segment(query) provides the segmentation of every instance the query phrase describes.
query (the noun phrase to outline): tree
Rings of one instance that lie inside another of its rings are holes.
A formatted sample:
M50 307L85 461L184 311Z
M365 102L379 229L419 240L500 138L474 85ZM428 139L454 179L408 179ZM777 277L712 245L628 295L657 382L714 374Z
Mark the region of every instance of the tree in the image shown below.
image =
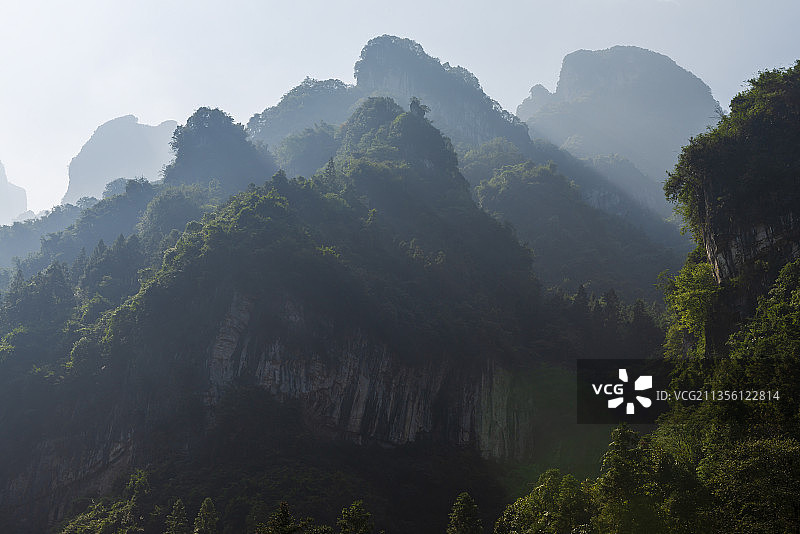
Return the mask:
M197 515L194 524L193 534L218 534L218 524L219 520L217 512L211 498L207 497L203 502Z
M699 243L714 235L720 250L744 228L753 228L760 224L767 226L780 226L781 218L797 208L800 191L797 180L800 158L797 148L800 138L800 108L796 105L800 97L800 60L792 68L761 72L758 77L749 81L751 87L736 96L731 102L731 111L714 129L696 136L683 149L674 170L665 182L664 191Z
M569 474L562 476L558 469L549 469L540 476L530 494L519 499L507 507L497 522L494 529L494 534L513 534L525 532L535 532L539 534L557 534L590 531L591 507L588 491L588 483L582 484Z
M354 502L349 506L343 509L340 517L337 521L341 534L371 534L374 528L370 513L363 508L363 501L359 500Z
M594 499L598 509L594 521L601 531L615 532L620 534L646 532L663 532L663 527L659 520L656 503L653 472L649 467L648 450L640 443L638 434L623 423L612 432L612 441L602 459L602 475L597 479L594 489Z
M242 125L234 122L232 117L221 110L201 107L187 121L186 125L176 127L171 146L175 154L175 160L164 169L164 182L169 185L200 183L207 185L213 179L218 179L223 190L230 194L243 190L252 182L262 183L275 172L276 167L269 153L264 150L260 150L249 141Z
M299 534L305 532L305 527L310 522L307 520L297 520L292 514L287 502L281 501L279 505L278 509L270 515L266 525L259 525L256 530L257 534Z
M798 512L797 496L800 491L800 463L796 460L800 454L800 443L791 438L774 438L744 441L734 445L716 448L699 464L698 473L709 485L715 497L715 505L710 511L716 531L730 533L800 532L800 516Z
M447 534L483 534L483 529L482 521L479 516L479 510L474 500L468 492L462 492L456 499L449 517L449 524L446 530Z
M430 108L426 105L422 104L419 98L413 95L410 102L410 112L415 115L419 117L424 117L426 113L430 111Z
M189 524L184 504L181 499L176 499L171 513L167 516L165 526L165 534L189 534Z

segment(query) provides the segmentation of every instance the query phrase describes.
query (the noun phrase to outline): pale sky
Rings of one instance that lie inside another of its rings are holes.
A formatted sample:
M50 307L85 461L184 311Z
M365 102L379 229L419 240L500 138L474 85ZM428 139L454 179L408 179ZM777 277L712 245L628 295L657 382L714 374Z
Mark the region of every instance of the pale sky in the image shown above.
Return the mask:
M29 208L38 211L59 203L67 187L69 163L99 125L118 116L133 114L148 125L172 118L181 123L199 106L220 107L241 122L272 104L307 76L353 82L353 65L369 38L388 33L417 40L431 56L465 67L477 76L487 94L513 112L536 82L554 90L563 56L578 49L602 49L617 45L636 45L665 54L706 82L723 106L760 70L791 65L800 57L800 3L795 0L767 0L744 2L729 0L554 0L548 2L515 0L411 0L389 3L374 0L298 1L116 0L36 1L0 0L0 156L10 181L27 189Z

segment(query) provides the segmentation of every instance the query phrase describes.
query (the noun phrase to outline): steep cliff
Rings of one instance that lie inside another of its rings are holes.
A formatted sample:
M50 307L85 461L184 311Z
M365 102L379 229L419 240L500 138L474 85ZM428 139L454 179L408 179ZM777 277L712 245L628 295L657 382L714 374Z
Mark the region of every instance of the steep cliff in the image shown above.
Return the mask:
M403 105L414 95L430 107L430 119L449 137L459 149L478 146L497 137L502 137L521 147L527 146L530 142L525 125L484 93L477 78L464 67L450 65L428 55L419 44L411 40L388 35L384 35L370 40L362 50L360 59L355 63L356 86L367 94L389 96Z
M492 359L465 367L456 355L430 358L416 364L405 362L386 344L376 342L361 330L328 342L321 351L295 346L280 337L259 339L260 326L252 321L253 308L258 304L252 299L236 294L214 342L208 361L209 387L206 402L212 409L228 387L236 383L252 384L265 389L281 401L300 400L305 418L316 432L361 444L372 442L396 445L413 443L423 436L456 446L475 446L486 456L494 459L527 457L534 451L534 431L533 410L515 404L512 391L512 373ZM308 334L308 324L303 307L292 301L285 301L280 319L291 328Z
M120 473L154 465L179 472L213 446L225 421L249 419L248 406L226 415L225 404L238 391L249 388L267 393L279 413L298 413L299 430L322 440L394 448L425 446L472 450L495 460L529 458L535 452L548 408L534 402L539 361L532 339L547 335L529 328L541 304L538 286L530 271L530 257L511 232L476 207L458 170L452 146L423 116L405 112L388 99L369 99L345 127L351 150L338 154L334 171L316 181L287 181L281 173L264 185L239 194L200 223L190 223L175 246L165 251L160 270L144 274L140 292L94 322L58 335L46 357L26 344L24 327L0 343L0 418L6 431L0 438L3 484L0 488L0 525L17 532L40 532L45 521L62 519L75 499L108 493ZM30 292L32 296L59 290L59 313L70 317L69 301L77 296L64 282L63 267L52 268L53 283ZM258 455L260 438L238 443L249 455ZM265 435L285 433L285 427L266 428ZM556 414L564 417L562 403L556 403ZM104 200L109 205L125 196Z
M789 69L762 72L758 78L750 80L751 88L737 95L731 102L731 113L713 130L698 136L684 148L674 172L664 186L668 197L677 204L696 239L704 244L718 280L727 280L756 269L760 259L774 277L784 264L797 258L799 227L797 209L800 193L797 184L800 166L797 148L800 137L797 103L800 99L800 63Z
M44 521L61 521L76 498L101 496L112 490L120 478L135 469L197 456L214 431L220 404L235 388L254 387L267 391L282 406L300 408L302 427L320 439L393 447L422 443L473 448L489 459L527 459L537 450L538 418L548 411L527 394L533 388L498 360L509 359L499 348L487 350L483 359L451 352L425 341L416 342L411 354L362 321L345 330L341 318L318 310L326 295L313 296L298 288L264 295L264 288L241 283L256 294L229 293L231 281L219 283L215 276L198 286L192 279L198 271L188 268L189 273L172 272L170 286L153 285L139 297L138 312L130 308L119 311L109 325L113 332L108 340L79 342L72 353L75 368L90 371L54 389L41 374L27 379L25 385L5 390L3 399L28 398L23 391L40 391L40 399L21 414L8 404L1 415L8 433L4 439L3 486L0 490L0 524L16 532L40 532ZM286 287L267 272L268 286ZM106 356L93 356L95 350L108 351ZM225 313L219 313L227 299L230 303ZM303 277L298 283L318 285ZM220 268L233 269L227 261Z
M580 50L567 55L564 59L556 91L552 94L540 85L533 86L529 97L518 106L517 115L528 123L532 136L545 138L580 157L587 158L617 154L631 161L648 178L633 191L641 198L642 194L637 189L647 188L646 204L665 214L669 213L660 190L667 172L675 165L680 148L694 135L702 132L719 119L721 111L708 86L697 77L679 66L667 56L633 46L616 46L609 49L596 51ZM605 166L597 168L607 177L625 188L628 184L617 180L618 170Z
M133 179L143 177L152 181L160 178L162 169L171 160L170 140L177 124L175 121L165 121L156 126L140 124L135 116L127 115L109 121L98 127L91 137L72 160L69 167L69 186L62 203L74 203L82 197L91 197L100 198L107 183L119 178Z
M24 213L27 209L27 200L26 191L22 188L8 182L4 167L0 161L0 225L8 225L12 223L16 217Z

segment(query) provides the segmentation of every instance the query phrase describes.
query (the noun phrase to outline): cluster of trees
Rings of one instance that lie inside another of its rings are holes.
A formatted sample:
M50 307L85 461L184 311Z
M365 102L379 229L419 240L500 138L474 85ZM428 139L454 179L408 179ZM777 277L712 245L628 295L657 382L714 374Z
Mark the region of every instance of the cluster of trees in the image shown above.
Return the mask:
M116 501L101 500L90 505L88 509L70 521L60 529L61 534L87 534L111 532L154 534L222 534L233 533L246 534L376 534L375 525L371 512L366 509L363 501L358 500L343 508L335 522L335 527L324 524L317 524L313 517L296 517L287 501L281 501L270 514L264 502L254 502L243 521L238 521L236 525L228 524L222 519L211 497L203 498L193 521L182 498L175 498L171 506L162 506L153 500L147 472L139 470L131 476L121 498ZM469 493L463 492L455 500L449 519L446 534L482 534L484 530L478 507ZM386 534L382 529L377 534Z
M258 143L262 143L275 150L287 136L295 135L307 129L314 129L316 125L325 123L338 125L346 120L357 106L359 99L365 96L358 88L335 79L321 80L306 78L303 82L284 95L278 104L256 114L248 121L247 131L251 139Z
M642 231L618 217L614 217L583 202L578 187L561 174L552 162L548 165L536 165L505 143L499 141L467 154L461 164L475 176L490 172L473 190L479 207L514 226L519 239L534 251L534 271L547 284L573 291L581 284L590 284L600 292L614 288L629 299L640 298L655 300L659 294L654 282L661 271L676 268L680 265L680 254L659 245Z
M97 200L87 198L80 201L76 205L66 204L55 207L47 213L37 218L15 223L8 226L0 226L0 271L11 270L14 258L25 258L28 254L37 252L40 247L42 238L48 234L59 231L70 226L80 215L82 211L91 207ZM0 279L0 289L5 286Z
M698 242L709 237L703 233L734 231L759 222L775 224L797 207L800 193L796 178L800 168L800 158L796 149L800 140L800 131L797 126L800 115L797 105L800 94L800 61L789 69L766 71L750 81L750 89L739 94L730 103L730 113L724 116L714 129L694 137L681 153L678 163L666 182L664 189L668 199L676 203L686 225Z
M4 289L18 269L28 278L56 261L70 265L82 254L94 249L98 242L112 243L120 234L129 237L135 234L139 236L148 264L136 263L141 268L155 266L160 262L162 251L174 244L178 237L171 232L182 232L187 222L197 220L220 204L232 194L244 190L251 182L262 183L274 174L277 168L268 152L252 144L247 138L242 125L234 123L231 117L218 109L200 108L188 119L186 124L177 128L172 143L176 159L166 168L164 182L152 183L142 178L131 180L120 179L108 184L103 200L83 199L76 206L66 205L56 208L43 218L0 228L0 292Z
M243 125L234 122L231 116L220 110L201 107L188 119L186 124L176 128L171 145L176 157L164 170L164 183L168 185L189 184L207 184L213 180L217 181L223 192L228 196L244 189L251 183L262 183L277 170L273 157L264 146L257 146L249 141Z

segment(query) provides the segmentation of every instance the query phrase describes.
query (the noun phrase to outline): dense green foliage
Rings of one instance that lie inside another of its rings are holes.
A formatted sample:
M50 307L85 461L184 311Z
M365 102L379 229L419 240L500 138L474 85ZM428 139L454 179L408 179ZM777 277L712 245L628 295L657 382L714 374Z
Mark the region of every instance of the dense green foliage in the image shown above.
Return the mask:
M218 181L219 185L224 192L231 194L245 189L249 183L261 183L273 174L276 169L272 156L264 149L259 149L250 142L242 125L233 122L233 118L218 109L198 108L185 124L176 128L171 145L176 157L164 170L164 182L169 185L190 184L199 183L205 185L214 180Z
M104 199L85 209L73 224L58 232L49 234L42 239L38 253L29 256L20 263L19 267L26 276L30 276L43 269L55 261L63 262L70 265L81 255L81 251L92 251L100 240L112 244L119 235L129 236L136 232L136 226L143 211L156 194L159 187L142 179L126 181L125 193Z
M376 517L406 531L444 529L453 495L471 480L482 481L476 497L490 500L486 508L496 511L503 496L495 475L476 453L442 445L447 437L434 433L421 439L420 450L372 451L339 451L312 438L298 409L240 382L223 391L209 431L207 354L236 294L252 299L250 335L256 344L277 338L292 350L329 359L353 331L384 348L394 361L423 368L430 362L452 358L464 372L484 366L488 356L531 373L544 359L557 366L589 349L595 354L648 354L657 348L661 334L645 304L625 305L612 290L597 298L581 289L573 296L543 293L531 270L531 255L510 230L474 205L450 141L432 126L420 101L408 113L387 98L368 99L334 135L342 144L323 171L307 179L288 180L284 173L238 194L210 212L223 186L202 175L195 178L201 185L170 186L131 180L124 194L108 197L86 212L71 228L49 239L40 259L70 258L70 266L58 262L27 279L21 270L3 296L0 377L0 420L7 431L0 439L3 478L11 479L42 454L30 446L44 439L58 440L63 450L104 450L110 438L122 443L136 435L136 458L152 459L156 469L147 499L123 494L120 501L76 501L70 513L92 527L124 528L134 506L144 510L134 528L155 529L183 529L210 496L223 533L270 528L265 509L291 495L305 513L320 508L320 518L333 525L329 507L367 495L378 498ZM199 168L206 160L190 119L182 138L192 150L177 148L176 168ZM369 516L357 505L344 513L338 526L348 532L372 531ZM536 416L542 427L541 445L558 449L555 417L547 410ZM279 308L286 301L303 310L302 329ZM236 174L237 160L221 153L215 163ZM212 129L237 130L224 115ZM213 523L211 505L205 506L203 529ZM13 512L3 508L0 519L13 525ZM242 148L240 135L232 133L234 155ZM392 476L400 483L386 487L383 476ZM521 398L534 388L517 385ZM185 522L175 499L185 503Z
M663 279L663 286L669 319L669 328L667 333L665 346L667 356L677 361L682 358L704 358L707 354L712 355L716 346L710 338L713 317L712 310L719 309L718 300L720 289L714 277L712 268L705 258L705 251L699 246L689 257L677 276Z
M204 498L194 517L192 530L182 498L176 499L170 512L153 499L147 473L138 470L130 479L121 498L115 501L105 500L92 504L88 510L66 524L59 532L63 534L113 533L174 534L335 534L376 534L370 512L365 509L363 501L356 501L342 509L336 522L336 529L328 525L316 525L313 518L297 518L286 501L282 501L263 523L256 519L264 503L256 503L248 518L247 525L243 530L221 520L213 499L209 497Z
M338 125L345 121L353 112L360 98L364 96L360 90L339 80L317 80L307 77L303 82L284 95L278 104L254 115L248 122L247 131L251 138L257 142L261 142L274 149L288 136L309 129L315 128L317 124L324 123Z
M796 209L800 196L797 179L800 168L800 156L797 147L800 142L800 130L796 127L800 120L800 61L790 68L763 72L750 82L751 88L737 95L731 102L730 111L712 131L694 137L681 154L678 163L664 186L668 199L677 203L677 208L698 242L707 230L723 233L758 223L765 223L776 226Z
M281 168L290 176L310 176L324 166L326 162L333 158L339 148L339 144L335 138L335 128L324 122L311 128L307 128L301 132L292 134L283 139L276 151L276 159Z
M447 529L447 534L483 534L483 525L479 515L478 507L474 500L469 493L463 492L457 497L449 517L449 523Z
M513 225L520 239L532 249L534 254L534 269L544 282L574 291L581 283L599 292L615 288L628 298L656 298L657 292L654 283L660 271L677 266L675 255L660 247L640 231L621 219L607 214L584 203L577 188L558 172L554 165L538 166L529 161L514 164L514 151L497 144L495 151L488 147L467 154L463 164L472 171L487 170L496 165L494 173L474 189L479 206L496 217Z
M50 211L40 217L22 222L17 222L9 226L0 226L0 269L11 267L13 258L17 257L21 259L25 258L28 254L37 252L41 245L41 239L48 234L62 230L70 226L80 215L83 210L93 205L95 199L86 199L77 205L67 204L55 207ZM5 286L0 278L0 289Z

